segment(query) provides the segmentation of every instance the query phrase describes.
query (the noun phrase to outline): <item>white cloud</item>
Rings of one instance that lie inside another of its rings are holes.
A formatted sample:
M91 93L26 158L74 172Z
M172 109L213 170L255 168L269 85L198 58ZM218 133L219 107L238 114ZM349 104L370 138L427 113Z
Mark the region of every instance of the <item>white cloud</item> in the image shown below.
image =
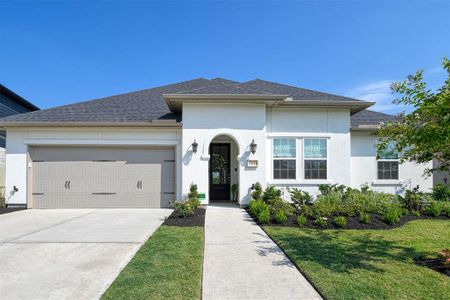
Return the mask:
M369 109L373 110L388 113L396 113L404 109L404 106L397 105L392 103L392 100L396 97L391 93L390 86L393 80L380 80L382 81L371 82L357 86L349 90L346 95L357 99L369 101L377 103Z

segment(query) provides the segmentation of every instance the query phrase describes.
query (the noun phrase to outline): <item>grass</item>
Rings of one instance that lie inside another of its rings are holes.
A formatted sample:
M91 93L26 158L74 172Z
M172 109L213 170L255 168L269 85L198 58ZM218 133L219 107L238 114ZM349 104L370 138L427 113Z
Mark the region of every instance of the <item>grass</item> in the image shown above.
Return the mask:
M162 225L146 242L103 295L101 299L201 299L201 282L203 255L204 235L202 227L179 227Z
M327 299L450 299L450 278L432 270L414 264L414 258L436 257L436 252L450 246L450 222L438 220L417 220L408 223L401 227L390 230L320 230L265 226L266 231L286 252L293 261L308 277Z

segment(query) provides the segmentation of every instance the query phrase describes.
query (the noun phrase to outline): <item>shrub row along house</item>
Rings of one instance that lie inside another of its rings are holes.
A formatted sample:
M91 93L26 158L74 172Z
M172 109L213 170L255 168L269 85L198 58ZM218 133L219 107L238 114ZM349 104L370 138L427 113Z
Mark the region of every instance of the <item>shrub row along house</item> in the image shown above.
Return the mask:
M429 166L410 163L399 164L395 153L377 153L375 131L380 123L394 120L393 116L367 110L374 103L257 79L245 82L239 82L218 78L209 80L200 78L192 80L115 96L27 113L1 119L0 123L7 131L6 155L7 165L7 204L39 208L118 207L167 207L170 200L185 199L191 184L196 184L205 204L215 200L231 200L231 185L238 184L237 201L244 206L250 201L250 188L254 182L285 188L296 187L315 193L319 184L342 184L355 188L367 183L373 190L393 193L419 185L421 190L428 191L433 186L433 177L422 178L423 170Z

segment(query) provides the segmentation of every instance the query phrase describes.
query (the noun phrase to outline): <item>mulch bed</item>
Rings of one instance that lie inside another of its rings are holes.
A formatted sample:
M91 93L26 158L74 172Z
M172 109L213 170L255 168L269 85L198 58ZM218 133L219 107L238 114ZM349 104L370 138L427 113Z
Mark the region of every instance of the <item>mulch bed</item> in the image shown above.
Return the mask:
M205 217L206 209L202 208L199 208L195 210L194 215L186 217L183 216L176 211L172 212L172 214L164 221L163 225L172 226L186 227L199 226L204 227L205 221Z
M425 259L421 260L418 260L415 262L416 264L417 265L426 267L450 277L450 270L448 267L444 266L443 260L441 259Z
M444 215L438 217L434 217L424 214L417 216L407 215L401 218L400 222L396 224L392 225L387 223L383 221L383 216L376 214L371 214L371 219L370 223L366 224L360 222L358 217L347 217L347 224L345 228L341 228L336 225L333 220L335 216L329 217L327 221L327 227L321 227L313 223L315 221L308 218L304 228L323 229L390 229L394 228L399 227L410 221L414 220L423 219L433 219L450 220L450 218ZM267 225L273 226L294 227L299 227L296 220L297 220L298 214L294 214L289 216L285 224L279 224L272 220ZM252 215L252 214L247 207L246 210L256 223L260 224L259 223L256 217Z
M3 214L11 213L17 211L23 210L27 208L14 208L0 207L0 215Z

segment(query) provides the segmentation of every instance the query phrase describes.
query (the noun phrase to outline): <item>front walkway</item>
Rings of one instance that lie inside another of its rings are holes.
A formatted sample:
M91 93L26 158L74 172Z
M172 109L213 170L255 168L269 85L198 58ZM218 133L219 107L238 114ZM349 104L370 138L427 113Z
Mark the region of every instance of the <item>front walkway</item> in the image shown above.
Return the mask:
M234 206L223 204L215 204L207 207L205 226L205 251L203 277L203 299L321 299L320 296L279 248L251 218L244 210Z

